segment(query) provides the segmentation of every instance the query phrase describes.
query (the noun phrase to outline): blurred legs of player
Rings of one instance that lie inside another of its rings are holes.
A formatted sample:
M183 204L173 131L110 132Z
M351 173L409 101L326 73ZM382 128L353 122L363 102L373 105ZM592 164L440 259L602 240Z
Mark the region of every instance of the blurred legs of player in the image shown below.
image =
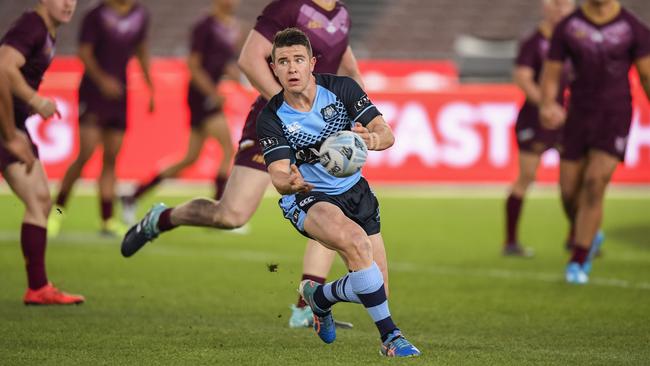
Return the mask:
M50 237L56 237L60 231L65 212L65 207L70 194L76 182L80 177L83 168L94 152L97 146L102 143L104 147L102 171L99 180L99 189L101 216L102 220L101 227L101 234L122 236L126 231L125 226L113 218L113 206L115 183L115 162L121 146L124 133L118 130L104 129L98 126L94 115L87 115L85 123L80 123L79 130L79 152L77 158L67 170L61 183L53 211L48 221L48 232Z
M138 199L165 179L175 177L185 169L196 162L204 145L206 138L211 137L217 140L222 150L222 157L215 179L215 199L219 200L224 193L227 180L234 153L234 149L229 128L223 113L218 113L207 118L203 123L201 129L192 129L190 135L187 150L185 156L179 161L171 165L164 169L148 182L140 185L136 189L133 195L122 197L123 211L123 220L132 226L136 220L136 204Z
M26 265L28 281L28 287L23 300L26 305L54 305L79 304L85 301L84 296L68 294L60 291L48 282L45 266L45 254L47 243L46 227L48 215L51 207L51 202L47 180L42 164L37 160L31 172L27 173L25 165L21 164L10 164L3 170L3 175L8 184L25 206L25 210L21 232L21 246Z
M599 231L603 213L603 203L606 189L616 168L620 161L614 156L600 150L591 150L582 163L564 164L565 174L574 175L579 171L580 183L576 194L575 229L575 239L572 254L566 272L566 282L577 284L583 284L588 282L588 278L592 265L592 261L602 244L604 237Z
M506 201L506 239L503 249L503 255L509 256L528 257L532 257L534 254L532 250L521 245L518 239L518 229L521 212L521 208L527 191L531 184L535 181L537 169L541 159L541 153L535 153L522 150L519 150L519 174L511 189L511 192Z

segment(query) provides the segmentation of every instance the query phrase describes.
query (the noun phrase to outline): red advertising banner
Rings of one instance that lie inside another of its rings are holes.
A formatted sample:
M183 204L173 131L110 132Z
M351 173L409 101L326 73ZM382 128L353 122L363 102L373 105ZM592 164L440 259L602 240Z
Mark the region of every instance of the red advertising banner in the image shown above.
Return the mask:
M370 96L394 130L397 144L385 152L371 152L363 174L376 182L390 183L477 182L510 182L516 174L517 151L513 128L523 96L513 85L458 85L453 64L449 62L362 61L361 66ZM147 91L137 65L129 69L128 128L118 162L118 175L121 179L136 180L147 179L164 166L184 155L189 133L189 114L185 103L188 77L184 61L175 59L158 59L151 65L155 86L156 111L150 115L147 111ZM63 117L59 120L44 121L34 116L28 122L31 135L39 146L41 156L50 178L59 180L78 152L77 88L83 68L75 58L58 58L45 76L42 93L57 99ZM615 182L634 183L650 183L650 107L638 85L635 89L635 110L626 159L614 176ZM238 141L242 125L256 93L233 82L222 84L221 90L227 98L225 108L234 141ZM185 179L213 179L221 153L217 144L211 141L205 147L197 163L182 174ZM544 155L538 176L542 182L556 181L559 159L556 152L551 151ZM84 177L97 177L101 167L101 150L89 162L83 172Z

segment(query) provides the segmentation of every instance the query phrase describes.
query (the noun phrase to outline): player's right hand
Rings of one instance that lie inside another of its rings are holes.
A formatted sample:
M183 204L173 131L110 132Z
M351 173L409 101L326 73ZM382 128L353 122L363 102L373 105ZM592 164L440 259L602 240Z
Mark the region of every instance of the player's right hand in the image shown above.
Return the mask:
M3 146L22 163L26 164L27 173L30 173L34 165L36 158L31 147L31 144L27 136L24 132L20 131L16 131L15 135L9 140L3 142Z
M110 76L105 76L99 84L100 91L106 98L111 99L118 99L123 96L124 90L123 85L119 81L114 78Z
M291 189L294 193L307 193L311 191L314 187L310 184L304 181L303 177L295 164L291 164L290 171L289 181Z
M28 104L31 108L44 119L48 119L58 113L56 103L54 99L41 97L40 95L36 94L29 100Z
M559 103L553 102L553 103L541 105L539 109L540 120L542 125L544 128L554 130L560 128L564 123L566 119L566 113L564 109Z

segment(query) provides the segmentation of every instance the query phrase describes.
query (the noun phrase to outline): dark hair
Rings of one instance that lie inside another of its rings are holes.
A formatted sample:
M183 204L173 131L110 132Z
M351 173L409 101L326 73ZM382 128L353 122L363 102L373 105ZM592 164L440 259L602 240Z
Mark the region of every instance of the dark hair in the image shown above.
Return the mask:
M297 28L293 27L291 28L287 28L283 30L276 33L274 37L272 50L271 57L274 62L275 60L275 52L276 48L283 47L288 47L296 45L300 45L304 46L307 50L310 57L312 56L312 50L311 45L309 39L305 33Z

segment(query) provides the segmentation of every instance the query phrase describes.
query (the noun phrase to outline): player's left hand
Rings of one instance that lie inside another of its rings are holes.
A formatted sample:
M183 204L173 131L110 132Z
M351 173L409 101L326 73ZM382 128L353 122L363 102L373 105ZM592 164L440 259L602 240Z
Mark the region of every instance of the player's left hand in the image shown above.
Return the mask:
M377 147L378 143L378 137L376 133L372 133L365 127L361 123L357 122L351 129L351 131L358 134L362 138L366 145L369 150L373 150Z
M292 164L290 168L290 173L289 180L290 186L292 191L296 193L307 193L311 191L314 187L310 184L304 181L303 177L295 164Z

